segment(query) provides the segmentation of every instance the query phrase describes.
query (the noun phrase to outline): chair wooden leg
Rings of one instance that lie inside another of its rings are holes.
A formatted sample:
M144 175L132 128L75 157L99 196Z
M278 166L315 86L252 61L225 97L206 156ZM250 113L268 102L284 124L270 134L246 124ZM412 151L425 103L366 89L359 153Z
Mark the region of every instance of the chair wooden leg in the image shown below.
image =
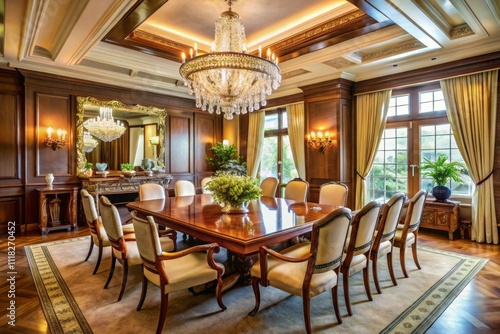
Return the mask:
M260 291L259 286L260 278L257 277L253 277L252 280L252 285L254 293L255 299L255 305L254 309L250 312L249 311L249 315L253 316L258 312L260 305Z
M303 300L303 307L304 319L306 331L307 334L311 333L311 329L310 312L310 300L309 296L302 296Z
M414 261L418 269L421 269L421 267L418 260L417 251L417 240L415 240L415 241L412 245L412 253Z
M392 282L396 286L398 285L397 282L394 272L393 264L392 251L391 252L387 254L387 259L388 267Z
M119 302L122 299L125 289L127 281L128 275L128 262L126 258L123 262L123 268L122 283L120 293L118 299Z
M140 311L144 303L147 292L148 283L148 279L143 274L143 277L141 293L140 299L136 309L138 311Z
M378 258L377 254L373 254L375 255L372 258L372 271L374 283L377 291L380 295L382 293L379 282L378 277L378 271L377 266Z
M94 243L93 242L92 236L90 236L90 244L88 253L84 261L87 261L89 258L92 252Z
M363 277L365 289L365 291L367 295L369 301L372 301L373 299L371 294L369 278L369 262L366 267L363 270Z
M221 297L223 288L223 283L222 278L219 274L218 283L216 287L216 298L219 306L222 310L226 310L227 308L224 304Z
M156 334L161 334L166 319L166 315L168 306L168 294L164 293L164 287L160 287L161 291L161 299L160 312L158 324Z
M332 288L332 299L335 313L337 320L339 324L342 324L343 321L341 316L340 314L338 302L338 285L336 285L336 286Z
M103 252L103 248L104 248L101 241L99 241L98 250L98 256L93 274L96 274L100 265L102 257Z
M353 315L350 302L349 285L349 276L348 271L347 269L347 273L343 273L343 283L345 302L346 306L349 316L351 316Z
M111 266L110 271L106 282L104 288L106 289L108 286L114 273L115 267L116 257L112 253Z
M405 254L406 244L404 244L400 246L400 258L401 268L404 275L407 279L409 277L407 271L406 272L405 259Z

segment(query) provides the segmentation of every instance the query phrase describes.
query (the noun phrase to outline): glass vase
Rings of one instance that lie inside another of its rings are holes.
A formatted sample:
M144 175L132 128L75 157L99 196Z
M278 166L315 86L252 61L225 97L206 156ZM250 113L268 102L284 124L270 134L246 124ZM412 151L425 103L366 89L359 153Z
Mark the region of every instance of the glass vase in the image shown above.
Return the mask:
M240 214L249 212L248 207L248 202L244 202L242 203L236 204L232 204L228 203L224 204L223 208L222 209L223 212L229 214Z

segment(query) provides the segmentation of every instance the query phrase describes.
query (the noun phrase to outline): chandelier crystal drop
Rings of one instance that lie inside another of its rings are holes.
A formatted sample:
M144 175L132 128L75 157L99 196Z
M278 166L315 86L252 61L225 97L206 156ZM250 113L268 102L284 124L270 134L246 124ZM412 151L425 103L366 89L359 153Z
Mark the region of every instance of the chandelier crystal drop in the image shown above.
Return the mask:
M89 153L93 151L94 148L98 145L98 141L87 131L84 131L84 151L85 153Z
M246 45L245 29L239 15L231 10L232 0L225 0L229 6L229 10L222 13L220 18L215 22L215 39L213 43L211 53L198 55L196 43L194 53L190 51L191 59L185 60L185 54L182 55L183 61L179 71L190 94L194 94L196 98L196 107L209 112L223 113L225 118L229 120L233 118L233 114L239 115L257 110L266 105L266 97L279 87L281 82L281 76L277 58L268 49L266 58L262 58L262 51L259 46L259 56L247 54Z
M110 142L120 137L125 132L125 128L123 124L119 120L115 121L112 115L112 109L107 107L100 107L100 116L95 118L86 120L83 124L84 128L88 130L91 135L105 142Z

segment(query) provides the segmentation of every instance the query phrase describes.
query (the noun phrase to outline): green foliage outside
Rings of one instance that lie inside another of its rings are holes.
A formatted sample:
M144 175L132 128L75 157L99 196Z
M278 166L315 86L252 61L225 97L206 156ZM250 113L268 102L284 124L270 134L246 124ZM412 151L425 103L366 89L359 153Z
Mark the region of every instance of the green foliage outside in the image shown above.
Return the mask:
M260 175L261 179L271 176L277 177L277 173L278 147L277 143L278 137L268 137L264 139L260 171ZM293 160L288 136L283 136L282 149L283 150L281 164L282 182L286 183L293 179L299 177Z
M237 206L242 203L257 199L260 197L261 191L258 181L249 176L244 176L228 174L220 174L207 183L206 189L211 191L215 202L221 204L229 204L233 206Z

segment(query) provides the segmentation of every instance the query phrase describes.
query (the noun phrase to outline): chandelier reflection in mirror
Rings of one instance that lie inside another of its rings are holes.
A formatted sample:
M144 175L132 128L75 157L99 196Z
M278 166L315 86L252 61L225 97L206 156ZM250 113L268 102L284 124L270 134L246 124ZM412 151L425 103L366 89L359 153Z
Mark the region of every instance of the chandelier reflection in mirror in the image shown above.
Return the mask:
M119 120L115 121L112 115L112 109L107 107L100 107L100 115L95 118L86 120L83 125L88 131L91 135L103 141L108 142L112 141L120 137L125 131L125 127Z
M98 141L87 131L84 131L84 152L88 153L92 152L94 148L98 145Z
M247 54L245 29L239 15L230 9L235 0L225 0L229 6L229 10L222 13L220 18L215 22L215 39L210 53L198 55L196 43L194 50L190 49L190 59L186 60L186 55L182 54L183 63L179 70L185 84L189 89L190 94L195 94L197 107L210 112L223 113L226 119L232 119L234 114L238 115L257 110L266 105L266 97L279 87L281 80L281 76L277 58L268 48L267 59L262 57L262 50L259 46L258 56Z

